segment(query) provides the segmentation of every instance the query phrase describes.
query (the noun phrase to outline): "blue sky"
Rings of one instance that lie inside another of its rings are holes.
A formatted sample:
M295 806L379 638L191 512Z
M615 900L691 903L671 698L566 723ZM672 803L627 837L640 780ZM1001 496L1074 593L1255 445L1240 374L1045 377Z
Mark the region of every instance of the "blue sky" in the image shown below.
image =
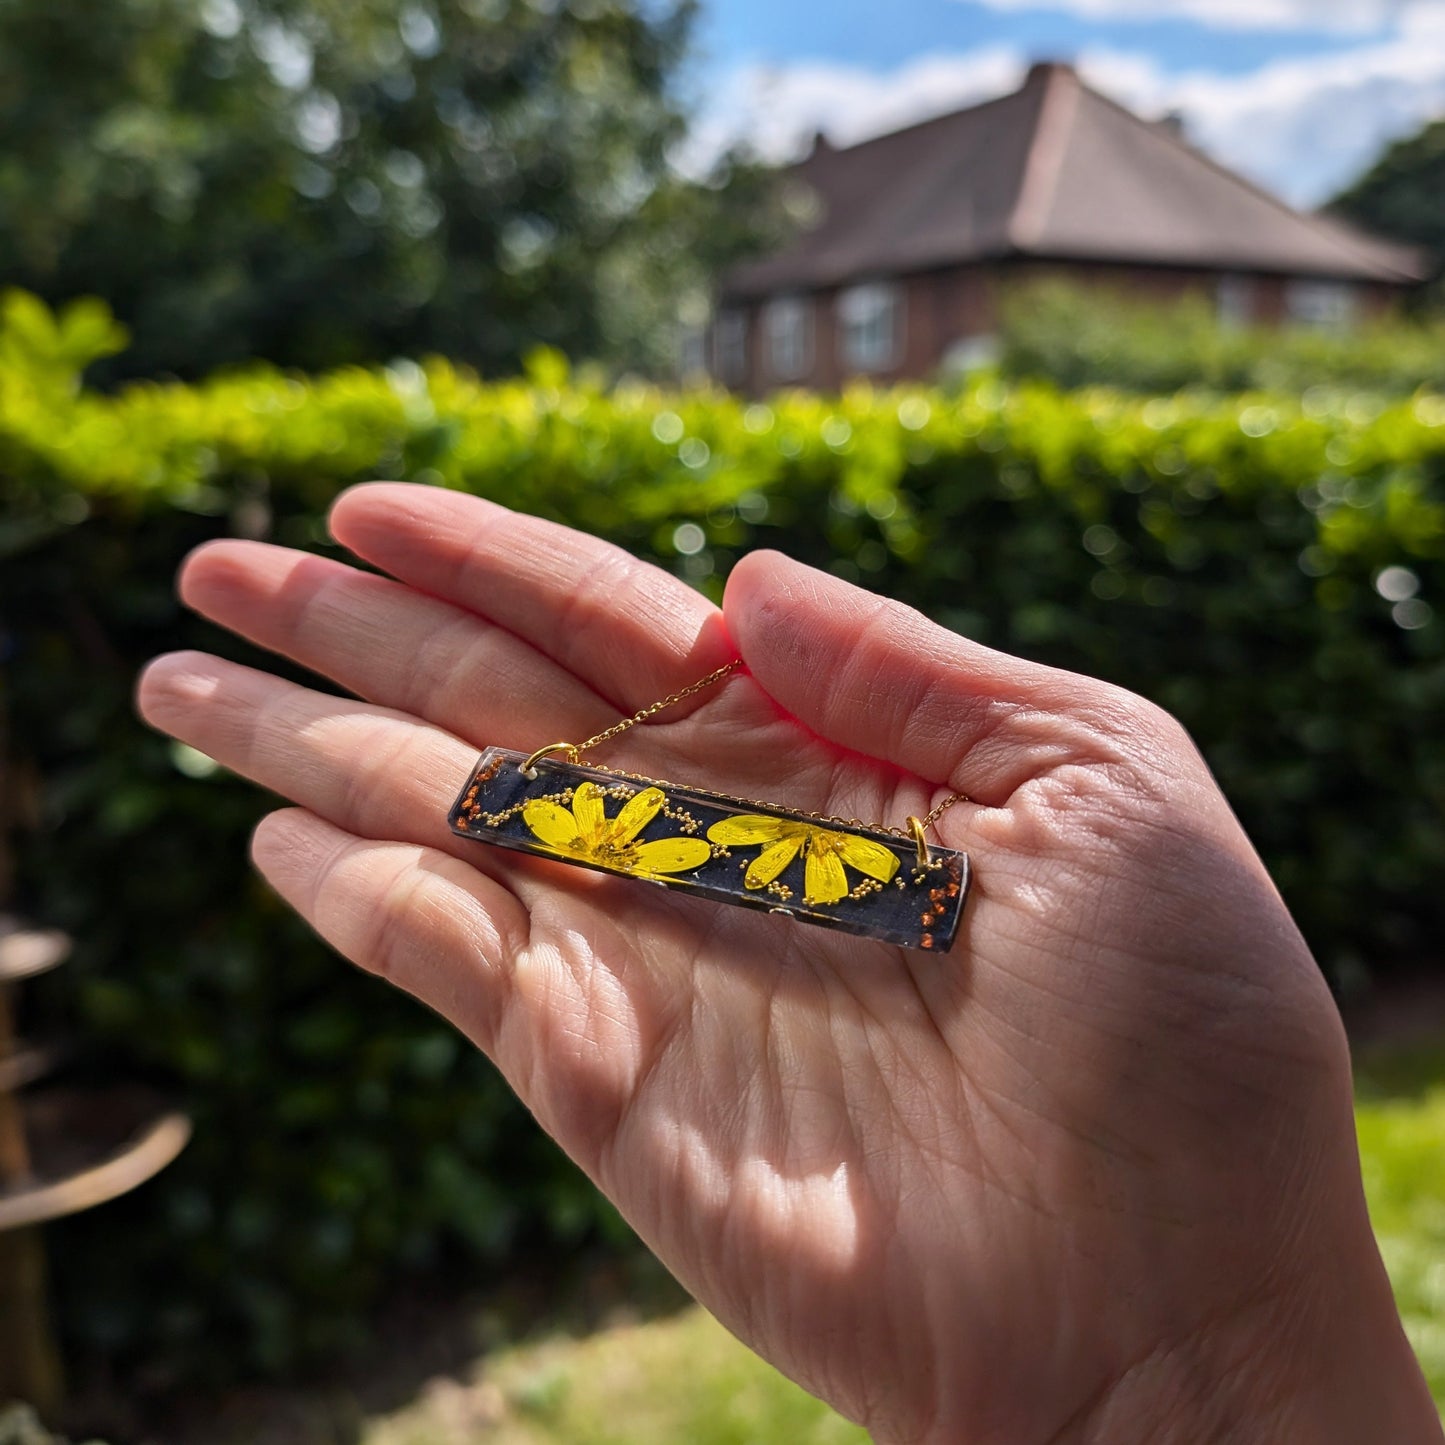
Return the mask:
M699 162L731 140L745 138L773 159L788 156L818 128L842 144L1014 88L1031 58L1074 59L1089 81L1145 115L1180 110L1196 144L1301 204L1318 203L1360 172L1385 143L1445 111L1445 0L834 0L705 0L696 77L698 118L691 155Z

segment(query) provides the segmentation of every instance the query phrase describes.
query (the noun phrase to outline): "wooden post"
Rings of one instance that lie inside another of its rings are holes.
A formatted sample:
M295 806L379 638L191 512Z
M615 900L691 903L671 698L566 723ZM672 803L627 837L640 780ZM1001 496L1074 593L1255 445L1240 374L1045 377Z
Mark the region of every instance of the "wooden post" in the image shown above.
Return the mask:
M17 1398L52 1418L62 1401L63 1376L47 1298L47 1268L40 1227L45 1221L100 1205L139 1186L172 1162L190 1137L190 1120L180 1113L159 1111L148 1099L117 1097L113 1091L95 1097L33 1096L30 1109L21 1110L19 1090L45 1073L64 1051L57 1046L21 1048L13 994L19 982L64 962L71 941L60 931L32 928L0 911L0 1402ZM4 676L0 672L0 910L14 889L9 837L23 813L5 737ZM56 1139L86 1146L64 1165L47 1157Z
M9 1399L23 1400L45 1415L59 1408L63 1387L59 1355L50 1321L44 1249L39 1228L33 1226L0 1233L0 1405ZM23 1184L30 1178L30 1154L17 1093L0 1087L0 1195ZM0 903L7 901L12 882L8 840L15 809L8 778L4 707L0 705ZM18 1046L11 985L0 983L0 1061L12 1057Z
M11 1189L25 1183L30 1178L30 1157L17 1094L0 1087L0 1190ZM0 981L0 1061L9 1058L18 1046L10 987Z
M39 1226L0 1233L0 1405L9 1400L21 1400L33 1406L42 1417L52 1418L60 1403L63 1388L59 1354L50 1325L44 1249Z

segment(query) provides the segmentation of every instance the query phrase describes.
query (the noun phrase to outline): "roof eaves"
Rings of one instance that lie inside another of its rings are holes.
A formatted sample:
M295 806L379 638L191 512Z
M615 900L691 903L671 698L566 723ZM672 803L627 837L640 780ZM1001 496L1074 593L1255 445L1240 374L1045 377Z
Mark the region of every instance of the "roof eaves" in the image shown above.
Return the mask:
M960 267L974 266L1025 257L1012 242L1005 238L980 244L967 250L941 249L935 253L921 253L894 264L847 264L830 267L813 266L791 273L780 269L775 272L738 271L725 277L717 292L720 305L752 303L779 294L819 293L866 281L903 278Z
M1354 231L1347 223L1297 210L1271 191L1240 173L1227 167L1190 143L1184 134L1171 128L1151 126L1155 134L1168 146L1206 166L1217 174L1250 192L1286 217L1305 224L1342 250L1353 252L1357 268L1371 273L1375 279L1401 284L1413 284L1429 279L1429 271L1420 267L1418 254L1414 267L1409 265L1408 248L1391 247L1397 254L1398 266L1369 253L1388 244ZM1125 106L1091 86L1091 96L1138 125L1149 124ZM1346 273L1358 278L1358 270Z
M1348 221L1318 212L1298 212L1299 217L1329 242L1356 258L1359 265L1378 274L1381 279L1413 284L1422 283L1432 278L1433 270L1426 252L1421 248L1404 245L1360 231Z
M1416 284L1411 275L1374 268L1368 274L1359 266L1284 263L1276 256L1257 255L1244 252L1228 256L1211 253L1188 254L1139 252L1126 255L1113 248L1095 250L1082 245L1060 245L1013 253L1015 259L1062 265L1104 266L1125 269L1142 267L1173 272L1256 275L1261 277L1304 278L1352 282L1373 281L1382 284L1405 286Z

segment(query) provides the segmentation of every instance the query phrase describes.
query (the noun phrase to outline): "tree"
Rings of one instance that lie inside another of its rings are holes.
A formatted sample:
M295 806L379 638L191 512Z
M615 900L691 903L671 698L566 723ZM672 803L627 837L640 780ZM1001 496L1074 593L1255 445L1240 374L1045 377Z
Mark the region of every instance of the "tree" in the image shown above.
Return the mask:
M1330 208L1383 236L1422 247L1434 258L1437 268L1445 267L1445 118L1429 124L1416 135L1391 145L1369 171L1333 201Z
M188 376L253 356L307 368L437 350L492 370L511 367L532 346L547 342L578 356L655 367L664 352L668 314L656 301L702 288L708 266L726 263L715 237L748 242L717 222L735 186L756 190L757 171L742 165L717 189L686 183L667 160L686 126L674 79L686 51L696 0L281 0L97 0L84 6L55 6L48 0L0 0L0 122L9 141L0 169L0 276L55 303L83 293L103 296L133 332L133 347L103 372L105 378L170 371Z

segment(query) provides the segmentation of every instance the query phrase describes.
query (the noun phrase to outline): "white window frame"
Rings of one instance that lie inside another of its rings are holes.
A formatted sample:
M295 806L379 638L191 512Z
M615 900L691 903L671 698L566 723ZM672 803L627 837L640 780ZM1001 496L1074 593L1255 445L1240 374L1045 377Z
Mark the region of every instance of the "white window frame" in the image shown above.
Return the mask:
M979 371L990 370L999 364L1002 353L1001 339L996 333L982 332L957 340L945 350L939 369L944 375L953 377L967 376Z
M712 331L713 370L718 379L725 384L740 384L746 380L748 368L748 315L742 308L726 308L719 311L714 320Z
M1347 330L1356 319L1360 298L1358 289L1349 282L1329 280L1300 279L1289 282L1286 293L1287 316L1295 324L1322 330Z
M902 354L905 313L903 288L896 281L872 280L841 290L836 301L840 359L846 369L861 372L880 372L897 366Z
M763 320L768 370L773 379L785 382L804 380L812 370L813 354L813 320L811 299L805 295L790 294L773 297L765 306Z

